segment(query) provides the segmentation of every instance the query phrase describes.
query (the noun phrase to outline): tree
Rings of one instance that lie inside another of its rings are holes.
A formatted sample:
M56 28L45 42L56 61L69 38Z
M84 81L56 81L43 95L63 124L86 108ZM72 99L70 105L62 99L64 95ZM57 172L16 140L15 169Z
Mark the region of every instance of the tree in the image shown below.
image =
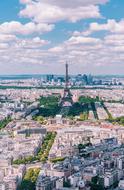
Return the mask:
M40 169L38 168L34 168L36 169L29 169L26 173L22 182L19 188L19 190L35 190L35 184L40 171Z

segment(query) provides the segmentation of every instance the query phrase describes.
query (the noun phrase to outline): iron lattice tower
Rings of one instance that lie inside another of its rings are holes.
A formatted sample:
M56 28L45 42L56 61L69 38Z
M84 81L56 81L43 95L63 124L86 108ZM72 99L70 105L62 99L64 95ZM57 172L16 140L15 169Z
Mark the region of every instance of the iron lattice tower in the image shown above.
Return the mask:
M68 67L68 63L66 63L65 68L66 68L65 83L64 94L62 98L61 97L60 105L63 107L68 107L72 106L73 102L72 97L72 95L69 88L69 76Z

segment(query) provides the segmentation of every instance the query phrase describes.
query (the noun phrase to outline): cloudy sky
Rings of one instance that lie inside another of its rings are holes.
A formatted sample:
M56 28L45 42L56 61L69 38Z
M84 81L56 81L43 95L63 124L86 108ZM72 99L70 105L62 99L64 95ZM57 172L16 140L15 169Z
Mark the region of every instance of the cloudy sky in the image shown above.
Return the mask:
M62 74L64 71L64 65L67 60L70 65L70 72L73 74L81 73L102 74L124 74L124 0L1 0L0 3L0 74L34 74L53 73Z

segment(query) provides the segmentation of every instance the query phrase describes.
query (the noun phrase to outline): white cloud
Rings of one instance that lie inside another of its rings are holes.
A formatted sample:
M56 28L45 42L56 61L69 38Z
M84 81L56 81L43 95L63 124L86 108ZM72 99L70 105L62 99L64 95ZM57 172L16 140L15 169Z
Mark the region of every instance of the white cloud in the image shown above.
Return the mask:
M67 40L55 46L49 45L50 42L39 37L38 36L43 33L51 31L54 27L54 23L65 20L71 22L76 22L82 19L89 18L100 18L101 16L98 4L103 4L109 1L107 0L33 0L19 0L23 5L23 9L21 10L20 15L31 19L32 21L26 24L22 24L16 21L8 22L0 24L0 64L8 63L13 66L11 68L20 68L30 69L27 71L36 72L42 72L42 68L57 72L61 68L59 68L61 64L66 62L67 60L75 64L74 68L79 72L84 69L88 69L92 71L91 68L102 70L102 67L109 69L109 66L114 67L114 65L121 65L124 60L124 19L118 22L112 19L107 21L105 24L100 24L95 22L90 24L89 29L85 31L75 31L71 37ZM99 38L91 37L92 32L96 33L98 31L109 31L104 33L105 37Z
M80 68L84 69L86 68L90 70L92 67L96 69L99 68L106 67L108 68L109 66L114 67L114 65L121 64L124 60L124 34L119 34L117 33L106 35L103 39L90 37L90 36L86 37L81 33L77 31L69 39L62 43L56 46L44 48L44 46L49 45L49 41L42 39L37 36L32 38L23 37L19 38L12 34L0 34L0 58L1 56L0 64L9 62L9 64L14 66L16 63L17 68L20 68L22 64L23 66L28 64L32 69L35 64L35 68L39 68L39 64L46 69L52 69L51 72L55 69L57 72L57 66L59 70L59 66L67 60L75 64L76 71L80 71ZM34 72L33 68L31 72ZM37 72L41 72L38 69Z
M67 0L69 1L64 0L60 1L56 0L20 0L20 3L25 4L29 4L38 2L45 3L52 5L57 5L55 6L61 7L68 8L66 7L72 8L84 6L93 5L104 4L110 1L108 0L75 0L77 1L73 0Z
M124 42L124 34L113 34L111 35L107 35L105 38L105 43L108 45L113 45L117 46L118 45L123 46Z
M67 0L69 1L65 0L60 1L56 0L38 0L41 2L45 2L50 4L59 6L60 7L66 7L64 8L71 7L73 8L78 7L92 5L103 4L108 2L108 0Z
M46 49L45 49L41 47L50 43L50 42L44 40L37 37L30 39L29 38L23 39L19 39L16 37L15 41L12 42L10 41L7 43L0 42L0 54L1 58L0 63L3 62L8 62L13 65L14 64L22 65L31 63L30 64L33 68L32 64L36 64L36 68L40 63L43 67L44 64L49 66L54 63L54 68L62 63L65 63L66 59L73 63L75 63L76 68L80 67L85 68L93 66L95 67L106 66L118 63L118 64L123 62L121 61L124 61L124 48L123 43L120 42L124 40L124 35L117 36L119 35L109 35L102 39L90 37L86 37L82 35L78 36L73 36L68 39L68 40L57 46L53 46L52 48Z
M76 69L80 68L84 69L86 68L90 70L92 67L96 69L101 68L116 67L116 66L120 67L120 65L124 59L124 35L120 35L119 37L116 33L116 35L108 35L103 39L88 37L83 36L79 31L78 36L74 35L69 39L60 45L53 48L49 49L49 54L53 54L52 53L56 55L56 59L58 56L58 63L60 59L63 63L67 60L75 64ZM101 72L102 74L102 69Z
M124 22L123 18L122 20L118 22L113 19L110 19L106 22L108 23L103 24L95 23L91 23L88 30L84 32L82 32L82 34L87 35L89 35L94 32L103 31L108 31L112 33L124 33Z
M8 43L0 43L0 49L8 49L9 46Z
M29 49L33 49L33 48L37 49L42 47L43 46L48 45L50 42L46 40L41 39L38 37L34 37L36 38L28 39L18 39L14 45L16 48Z
M49 31L53 30L54 26L55 25L43 24L45 23L41 24L36 24L32 22L30 22L26 24L21 24L20 22L14 21L10 21L12 22L6 22L1 24L0 27L0 33L3 34L14 34L29 35L34 33L38 33L41 34L45 32L49 32Z
M73 45L86 44L95 44L93 43L97 44L102 41L99 39L89 37L77 36L78 37L72 36L67 42L68 44Z
M9 35L5 34L0 34L0 42L8 42L15 41L17 39L15 35L13 35L7 34Z
M96 4L106 3L109 0L87 0L89 1L83 0L85 1L79 0L77 1L73 0L69 1L65 0L60 1L54 0L44 0L35 2L33 1L28 1L27 4L25 0L23 0L22 4L23 3L25 3L25 8L20 11L20 15L24 17L30 18L39 23L53 23L65 20L71 22L76 22L82 19L93 18L100 18L101 16L99 8Z
M75 63L74 66L77 72L80 72L82 67L82 73L83 69L87 69L91 70L92 67L96 69L100 69L108 67L113 67L118 64L118 67L124 60L124 45L119 43L124 40L124 35L117 36L119 35L109 35L102 39L90 37L86 37L81 35L82 36L72 36L66 41L62 43L57 46L53 46L52 48L46 49L42 48L42 46L46 45L50 42L42 40L38 37L31 39L16 39L16 41L7 45L7 43L0 43L0 54L1 58L0 62L9 62L10 66L16 64L19 68L23 65L30 65L29 69L31 68L39 68L41 66L41 71L37 69L37 72L42 72L42 68L44 68L44 73L47 69L52 72L57 72L61 64L66 62L67 59L70 63ZM36 71L36 70L32 70L32 72Z

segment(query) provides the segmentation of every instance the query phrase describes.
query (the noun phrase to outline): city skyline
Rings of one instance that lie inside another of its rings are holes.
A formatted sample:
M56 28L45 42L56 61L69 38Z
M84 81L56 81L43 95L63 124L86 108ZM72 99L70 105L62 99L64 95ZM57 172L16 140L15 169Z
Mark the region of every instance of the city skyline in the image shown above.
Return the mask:
M70 74L86 73L97 74L118 74L123 75L124 65L124 44L123 46L124 38L124 21L123 16L124 0L77 0L76 2L73 0L68 1L46 0L12 0L14 1L7 0L0 2L0 75L20 74L64 74L64 66L67 60L70 65Z

